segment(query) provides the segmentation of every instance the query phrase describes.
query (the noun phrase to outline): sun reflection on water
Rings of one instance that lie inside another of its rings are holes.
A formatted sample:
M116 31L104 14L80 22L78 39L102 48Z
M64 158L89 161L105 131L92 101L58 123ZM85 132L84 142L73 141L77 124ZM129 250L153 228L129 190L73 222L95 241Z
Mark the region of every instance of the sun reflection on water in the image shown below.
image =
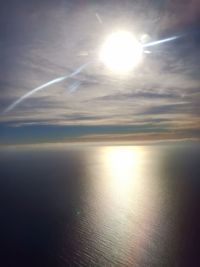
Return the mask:
M105 148L105 152L104 159L105 157L105 162L110 166L111 170L116 177L123 181L125 179L130 178L130 176L134 170L138 172L138 166L140 159L141 161L142 154L142 150L139 148L135 148L134 150L128 147L118 147L116 148L109 147Z
M86 210L88 211L87 220L92 230L91 231L99 238L91 240L95 250L100 251L109 259L113 261L123 261L123 266L133 266L134 262L139 262L142 255L148 248L149 244L153 244L154 234L154 226L160 219L160 188L158 176L155 171L154 159L152 152L145 147L133 146L108 146L106 147L99 147L93 154L91 153L89 161L90 162L89 173L90 181L87 188L87 199ZM93 215L91 217L91 210Z
M119 200L125 200L129 198L130 194L134 187L138 187L141 183L138 183L138 179L142 174L142 164L144 156L144 152L142 148L138 147L128 147L122 146L124 147L108 147L104 148L102 156L103 158L106 174L107 172L107 179L106 183L110 185L113 196L122 198Z

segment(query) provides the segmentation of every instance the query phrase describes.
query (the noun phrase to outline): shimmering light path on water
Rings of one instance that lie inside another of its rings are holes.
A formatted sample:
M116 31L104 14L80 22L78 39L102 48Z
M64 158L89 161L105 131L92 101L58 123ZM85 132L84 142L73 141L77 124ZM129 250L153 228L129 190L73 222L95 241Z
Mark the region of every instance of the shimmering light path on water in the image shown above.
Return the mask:
M1 223L1 238L4 245L3 256L1 260L1 266L77 266L150 267L176 267L199 266L198 245L200 240L195 233L200 230L199 207L200 194L199 179L199 166L200 152L198 144L190 145L173 144L172 145L152 146L75 146L65 145L3 148L0 154L0 167Z

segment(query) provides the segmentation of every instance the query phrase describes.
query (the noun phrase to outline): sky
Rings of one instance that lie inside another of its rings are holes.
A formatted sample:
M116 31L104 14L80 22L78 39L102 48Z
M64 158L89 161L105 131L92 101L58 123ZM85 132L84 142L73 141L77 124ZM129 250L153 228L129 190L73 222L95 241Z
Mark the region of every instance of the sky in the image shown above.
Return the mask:
M200 0L178 0L102 1L94 1L80 0L74 1L59 0L55 1L51 0L22 0L12 1L1 1L0 12L0 144L71 141L126 140L199 139L200 135L200 60L200 52L199 48L200 36ZM143 60L139 66L126 75L119 75L108 70L98 59L99 50L107 35L120 29L129 31L135 35L139 41L142 35L147 34L150 42L179 35L178 39L147 48L150 53L143 55ZM55 78L68 75L87 62L93 62L75 76L37 92L8 112L4 112L13 102L33 89Z

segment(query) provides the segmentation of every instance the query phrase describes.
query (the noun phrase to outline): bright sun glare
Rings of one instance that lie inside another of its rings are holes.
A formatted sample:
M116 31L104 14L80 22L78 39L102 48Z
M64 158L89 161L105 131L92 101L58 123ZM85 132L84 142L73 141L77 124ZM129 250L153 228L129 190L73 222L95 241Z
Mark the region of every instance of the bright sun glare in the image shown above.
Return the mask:
M119 32L115 32L108 36L103 45L100 52L100 59L111 71L119 73L126 73L132 70L133 69L138 65L142 58L143 51L142 46L130 32L124 31L117 31Z

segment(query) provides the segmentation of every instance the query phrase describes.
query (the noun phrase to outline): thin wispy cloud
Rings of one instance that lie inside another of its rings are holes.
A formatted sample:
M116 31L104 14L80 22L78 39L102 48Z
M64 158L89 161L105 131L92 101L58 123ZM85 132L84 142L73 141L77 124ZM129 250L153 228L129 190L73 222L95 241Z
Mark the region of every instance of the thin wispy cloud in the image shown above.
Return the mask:
M153 131L158 132L159 127L166 131L170 130L176 131L177 122L182 131L194 133L194 128L199 129L200 78L199 73L200 64L198 59L200 55L199 48L200 33L198 31L200 14L198 1L194 1L192 6L188 3L177 1L166 1L162 3L157 1L140 1L136 3L129 1L102 1L94 3L86 2L82 5L78 2L60 0L56 4L52 1L33 1L27 2L20 0L18 4L4 4L1 18L5 27L0 29L1 40L0 103L0 120L2 125L6 124L19 126L28 125L32 127L36 125L119 125L132 125L145 124L149 127L149 121L155 127ZM121 27L133 31L138 39L141 34L147 33L151 41L180 34L182 37L174 41L153 47L149 47L151 54L144 54L142 63L135 70L125 77L109 72L98 59L99 49L106 36L112 31ZM3 114L4 110L12 103L22 96L38 86L58 77L68 75L83 64L90 61L95 61L75 77L54 85L46 91L37 92L10 112ZM183 16L180 10L188 6L188 12ZM97 19L96 14L101 17L102 23ZM144 129L140 128L141 135ZM119 130L115 129L117 135Z

